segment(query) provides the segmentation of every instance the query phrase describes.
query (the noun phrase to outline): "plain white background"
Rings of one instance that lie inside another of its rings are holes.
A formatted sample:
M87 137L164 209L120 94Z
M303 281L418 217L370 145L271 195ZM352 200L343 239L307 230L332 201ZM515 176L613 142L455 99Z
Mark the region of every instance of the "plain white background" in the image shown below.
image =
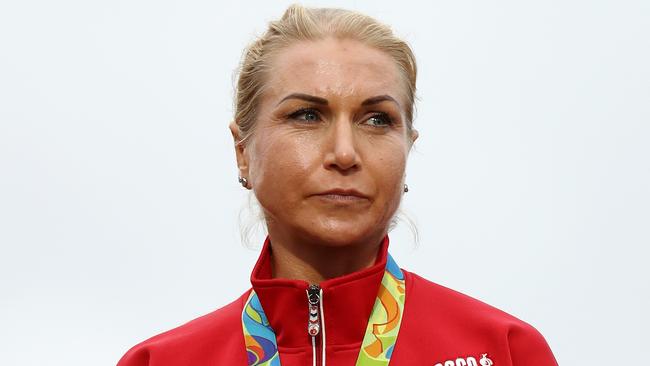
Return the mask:
M134 344L228 303L249 288L248 276L258 252L240 244L238 217L248 218L247 193L238 185L231 138L226 127L232 116L233 75L244 47L290 4L286 1L234 3L211 1L31 1L2 1L0 11L0 365L112 365ZM391 251L401 266L434 281L486 301L536 326L545 336L561 365L647 364L649 348L650 143L650 1L358 1L304 2L308 5L341 6L360 10L389 24L412 45L420 65L417 125L421 136L410 159L403 210L416 222L421 240L417 247L406 225L400 225L391 235Z

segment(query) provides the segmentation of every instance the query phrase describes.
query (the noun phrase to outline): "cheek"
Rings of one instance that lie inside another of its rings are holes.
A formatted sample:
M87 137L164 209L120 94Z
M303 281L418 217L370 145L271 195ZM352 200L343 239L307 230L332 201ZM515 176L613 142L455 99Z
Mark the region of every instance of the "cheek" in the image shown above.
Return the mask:
M382 190L386 193L387 206L396 209L400 202L402 197L404 180L404 169L405 165L404 160L395 160L391 162L391 165L386 165L386 170L390 170L390 175L384 175L382 181Z
M260 139L255 141L251 154L249 173L251 178L251 182L261 203L275 198L288 197L296 187L300 187L314 163L314 145L300 136L287 136L286 132L281 131L262 134Z
M378 194L378 198L382 203L376 208L386 210L387 215L392 215L399 205L403 191L404 176L408 154L404 144L399 140L389 144L384 143L382 150L373 150L373 158L365 160L369 163L366 165L375 183Z
M365 159L368 166L375 181L385 189L397 185L401 184L404 174L408 154L406 146L401 140L394 139L396 141L383 141L382 144L372 143L369 150L369 154L367 159ZM381 149L377 149L377 146L381 146Z

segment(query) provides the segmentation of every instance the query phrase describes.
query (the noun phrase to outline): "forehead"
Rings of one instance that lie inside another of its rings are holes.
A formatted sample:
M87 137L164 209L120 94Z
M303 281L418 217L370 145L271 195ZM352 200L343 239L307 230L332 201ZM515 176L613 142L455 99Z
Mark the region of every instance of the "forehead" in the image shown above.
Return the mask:
M354 40L328 38L323 40L313 41L302 41L294 43L279 52L273 59L266 85L265 95L271 99L283 96L292 92L302 92L329 98L341 98L352 99L387 94L404 100L404 89L396 63L388 55L381 51Z

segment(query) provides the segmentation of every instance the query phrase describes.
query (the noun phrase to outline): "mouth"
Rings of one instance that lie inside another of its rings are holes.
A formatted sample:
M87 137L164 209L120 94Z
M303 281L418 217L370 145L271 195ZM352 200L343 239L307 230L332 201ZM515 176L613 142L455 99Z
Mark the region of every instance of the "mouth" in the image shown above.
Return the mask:
M315 195L319 198L326 200L342 202L353 202L364 201L369 199L369 197L362 193L356 190L352 189L332 189L327 191L322 192Z

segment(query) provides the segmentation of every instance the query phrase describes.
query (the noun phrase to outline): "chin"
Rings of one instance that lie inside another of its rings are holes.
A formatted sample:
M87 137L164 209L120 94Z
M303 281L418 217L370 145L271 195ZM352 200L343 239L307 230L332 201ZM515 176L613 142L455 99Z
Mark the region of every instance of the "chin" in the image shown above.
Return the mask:
M320 227L316 227L312 226L305 229L306 236L309 237L311 242L324 246L337 247L354 246L367 244L368 240L378 240L383 235L376 230L378 226L370 227L354 221L346 222L330 222Z

